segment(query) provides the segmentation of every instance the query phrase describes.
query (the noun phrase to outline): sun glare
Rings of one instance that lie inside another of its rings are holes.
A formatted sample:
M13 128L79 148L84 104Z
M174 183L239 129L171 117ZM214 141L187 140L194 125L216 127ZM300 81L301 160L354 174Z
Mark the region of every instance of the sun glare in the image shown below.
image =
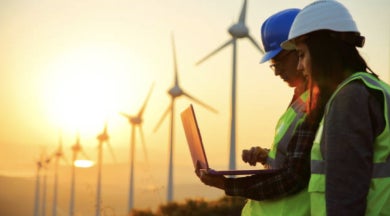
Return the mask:
M134 70L133 65L129 65L130 55L122 51L118 47L100 48L87 47L78 49L60 56L50 68L49 75L51 77L45 79L47 87L45 91L47 98L45 98L51 117L60 127L65 129L97 131L101 129L104 122L113 115L117 115L118 111L124 106L124 97L129 98L128 92L132 92L127 89L131 80L131 74Z
M89 168L93 166L94 166L94 162L90 160L76 160L75 162L74 160L74 164L76 167L83 168Z

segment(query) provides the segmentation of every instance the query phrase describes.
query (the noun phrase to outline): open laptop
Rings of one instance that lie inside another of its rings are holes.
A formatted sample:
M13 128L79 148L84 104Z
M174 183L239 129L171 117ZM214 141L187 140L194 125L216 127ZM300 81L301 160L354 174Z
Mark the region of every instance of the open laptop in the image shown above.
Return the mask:
M199 128L198 125L195 114L192 104L190 104L189 107L184 110L181 114L181 118L186 137L195 170L198 166L201 172L205 172L209 174L224 175L249 175L259 173L263 173L271 170L260 169L252 170L214 170L209 167Z

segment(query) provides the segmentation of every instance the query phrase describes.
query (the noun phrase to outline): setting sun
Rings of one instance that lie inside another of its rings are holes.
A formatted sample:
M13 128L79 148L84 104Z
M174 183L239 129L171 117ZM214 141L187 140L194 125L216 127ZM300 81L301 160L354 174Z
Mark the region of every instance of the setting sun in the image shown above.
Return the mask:
M128 56L117 47L85 47L73 50L58 57L55 62L50 68L50 76L45 79L48 90L45 90L47 107L49 108L50 118L63 128L67 128L87 130L95 130L100 129L102 124L112 115L117 113L120 108L124 106L122 102L128 102L122 99L130 97L124 93L129 94L124 89L127 85L130 79L130 68Z
M94 162L90 160L76 160L75 162L74 160L74 164L76 167L83 168L89 168L93 166L94 166Z

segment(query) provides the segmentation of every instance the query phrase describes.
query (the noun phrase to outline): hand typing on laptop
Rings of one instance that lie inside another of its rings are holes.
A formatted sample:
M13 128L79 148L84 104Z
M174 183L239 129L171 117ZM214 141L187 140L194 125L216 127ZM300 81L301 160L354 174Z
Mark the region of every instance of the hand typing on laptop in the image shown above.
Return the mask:
M258 147L251 147L250 149L242 151L242 160L247 163L248 163L252 166L255 166L257 162L259 162L264 165L267 161L269 150L270 149L263 148L256 146Z

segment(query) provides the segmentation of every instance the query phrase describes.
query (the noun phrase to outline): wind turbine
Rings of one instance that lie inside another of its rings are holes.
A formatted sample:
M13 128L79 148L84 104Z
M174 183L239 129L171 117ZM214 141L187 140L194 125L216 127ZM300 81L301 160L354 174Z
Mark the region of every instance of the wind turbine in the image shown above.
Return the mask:
M38 216L39 215L40 193L40 172L43 167L43 161L44 163L43 156L41 153L40 159L36 162L37 167L36 178L35 192L34 209L34 216Z
M141 139L146 162L148 162L148 161L145 142L144 135L142 127L143 119L142 117L148 101L154 86L155 85L152 85L146 98L144 103L136 116L132 116L122 112L120 114L128 119L128 121L131 125L132 127L131 132L130 153L130 180L129 193L128 208L128 213L129 211L130 213L133 208L134 198L134 170L135 148L136 143L135 145L136 136L135 132L137 126L138 126Z
M107 123L105 123L104 129L102 133L97 136L98 142L99 140L98 151L98 162L97 160L98 166L98 174L97 187L96 206L96 216L100 216L100 212L101 196L101 174L102 170L103 154L103 144L106 143L114 159L115 161L115 159L111 146L109 142L109 136L107 132Z
M56 216L57 214L57 202L58 184L58 169L60 160L62 159L66 162L68 162L63 152L62 134L60 131L59 140L59 144L58 148L54 154L55 160L55 164L54 183L53 199L52 212L52 216Z
M170 128L169 163L168 180L167 197L167 201L170 202L173 200L173 151L174 121L174 114L175 112L174 107L176 97L184 96L195 102L216 113L218 112L215 109L199 100L187 93L180 87L179 83L177 66L175 49L174 38L172 34L173 59L174 61L174 86L168 90L168 94L170 95L171 99L171 103L165 111L154 130L155 131L157 130L166 116L170 113L171 117L170 122Z
M223 44L218 48L205 57L198 61L196 64L197 66L224 48L231 44L232 44L233 48L233 52L232 79L232 86L231 117L231 123L230 140L229 165L229 169L236 169L236 60L237 52L236 54L237 46L237 40L242 38L246 38L250 40L255 47L263 54L265 53L260 46L256 42L253 37L249 35L249 30L245 23L247 0L244 0L244 3L240 15L238 22L232 25L228 30L228 31L232 38Z
M49 164L52 158L45 156L45 158L42 162L42 168L44 169L43 180L43 185L42 198L41 215L44 216L46 215L46 203L47 185L47 171Z
M75 184L75 162L77 159L77 157L78 153L82 153L86 158L88 158L84 151L83 151L82 147L80 143L80 139L79 132L77 135L76 142L72 147L72 153L73 151L72 160L71 181L71 190L70 201L69 214L70 216L74 216L74 202Z

